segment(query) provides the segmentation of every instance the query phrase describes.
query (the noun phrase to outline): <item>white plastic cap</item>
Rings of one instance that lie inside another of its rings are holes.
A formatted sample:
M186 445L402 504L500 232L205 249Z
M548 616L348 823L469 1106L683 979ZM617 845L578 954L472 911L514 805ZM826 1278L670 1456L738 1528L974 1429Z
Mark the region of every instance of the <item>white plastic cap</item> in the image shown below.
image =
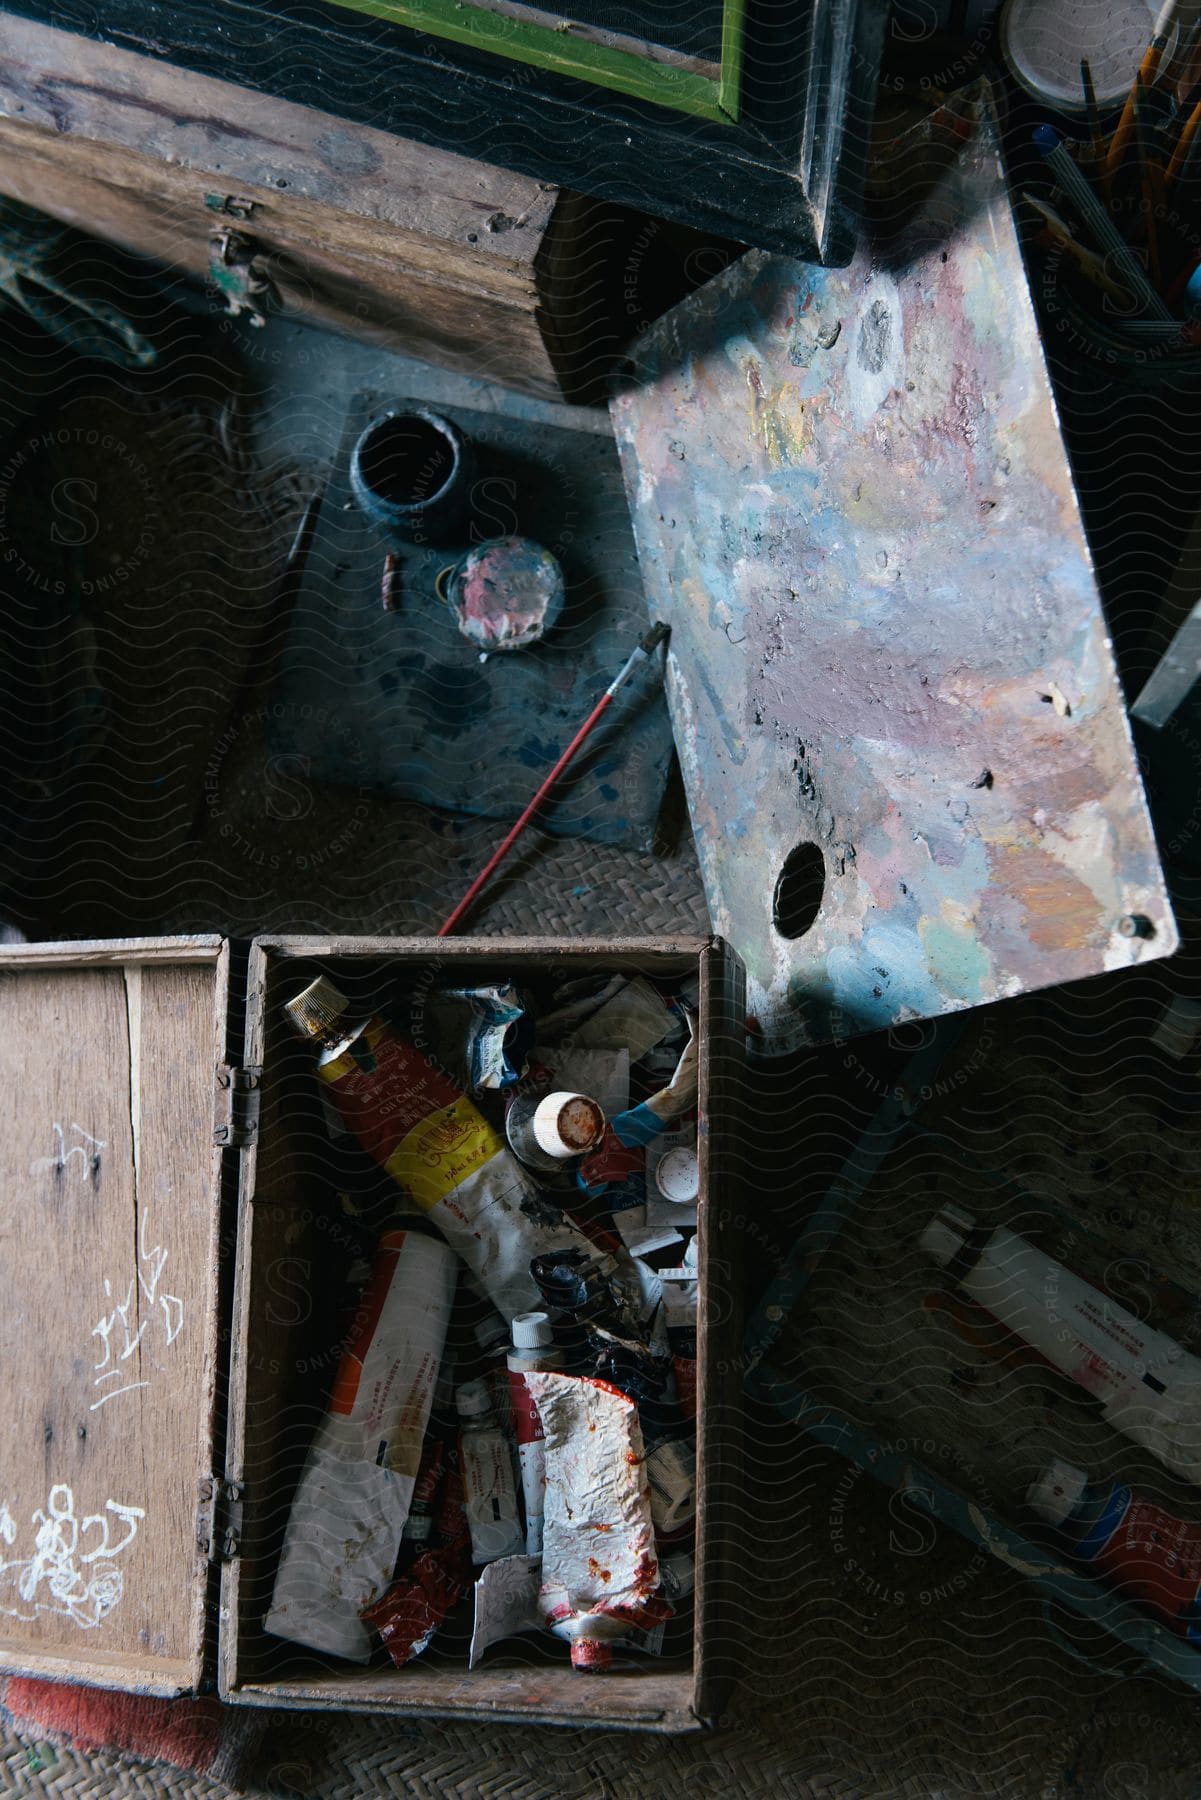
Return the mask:
M486 1383L480 1379L462 1385L456 1392L456 1406L461 1417L465 1419L479 1419L492 1412L492 1400Z
M1030 1486L1026 1497L1028 1505L1042 1518L1054 1526L1063 1526L1082 1502L1088 1482L1088 1473L1061 1459L1054 1458L1041 1476Z
M919 1242L922 1249L942 1266L946 1267L962 1249L965 1242L975 1228L975 1219L959 1208L947 1203L922 1232Z
M535 1311L515 1315L512 1322L512 1342L515 1349L527 1349L545 1346L553 1342L553 1330L548 1313Z
M699 1193L699 1164L696 1152L690 1146L677 1146L666 1153L658 1163L656 1171L656 1183L661 1194L670 1202L688 1204L696 1201Z
M544 1152L557 1159L579 1156L594 1148L601 1138L605 1127L605 1116L599 1104L588 1096L567 1091L556 1091L544 1097L533 1113L532 1126L535 1141Z

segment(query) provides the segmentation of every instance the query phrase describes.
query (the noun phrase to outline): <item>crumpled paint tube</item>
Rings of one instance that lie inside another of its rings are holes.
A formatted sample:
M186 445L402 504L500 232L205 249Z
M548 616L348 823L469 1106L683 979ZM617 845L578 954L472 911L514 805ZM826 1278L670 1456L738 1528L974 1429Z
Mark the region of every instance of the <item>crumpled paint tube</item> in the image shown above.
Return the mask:
M511 983L462 989L448 989L440 997L470 1009L466 1033L466 1060L472 1090L502 1090L516 1085L525 1073L534 1039L534 1022L523 996Z
M407 1572L392 1585L382 1597L362 1612L363 1624L377 1632L396 1667L403 1667L424 1652L438 1629L471 1585L472 1573L468 1524L463 1499L462 1480L453 1455L443 1482L437 1522L438 1547L420 1552Z
M428 1217L458 1254L506 1321L538 1305L538 1293L528 1269L532 1256L558 1248L590 1246L581 1232L541 1197L498 1133L446 1076L376 1017L356 1027L346 1022L349 1003L329 979L321 976L283 1009L294 1029L322 1045L317 1072L354 1136Z
M395 1564L415 1485L458 1273L455 1255L438 1239L398 1230L385 1233L357 1314L353 1334L338 1370L328 1412L311 1445L291 1509L266 1626L269 1633L354 1661L368 1661L371 1642L359 1614L385 1588Z
M573 1668L597 1672L611 1666L613 1645L631 1626L642 1629L671 1614L670 1603L656 1593L660 1581L642 1437L636 1404L604 1382L539 1371L525 1377L541 1416L545 1435L546 1488L541 1603L543 1624L570 1643Z

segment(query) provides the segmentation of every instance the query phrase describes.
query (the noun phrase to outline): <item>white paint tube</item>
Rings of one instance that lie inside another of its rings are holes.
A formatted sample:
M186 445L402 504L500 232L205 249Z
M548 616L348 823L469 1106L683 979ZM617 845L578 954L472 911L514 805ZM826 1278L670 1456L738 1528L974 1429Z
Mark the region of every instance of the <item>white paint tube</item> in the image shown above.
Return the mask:
M384 1235L357 1312L351 1340L339 1366L328 1411L312 1442L290 1512L265 1629L276 1635L358 1663L369 1660L372 1638L359 1615L390 1583L412 1499L457 1278L458 1262L447 1246L431 1237L394 1229Z
M643 1628L670 1614L670 1606L655 1594L660 1582L643 1442L635 1403L607 1383L540 1371L525 1377L541 1416L545 1436L546 1482L542 1581L540 1600L543 1624L570 1643L573 1668L601 1672L611 1664L613 1643L622 1639L630 1627Z
M552 1205L546 1202L492 1125L441 1071L376 1017L356 1027L347 1023L348 1001L328 979L321 976L283 1009L294 1029L319 1044L318 1075L353 1135L409 1196L458 1253L505 1320L538 1305L538 1293L528 1269L533 1256L572 1246L590 1250L589 1240Z
M671 1351L678 1395L682 1408L694 1420L697 1413L697 1326L699 1291L696 1270L685 1265L659 1271L666 1335Z
M464 1504L471 1541L472 1562L479 1565L520 1554L525 1545L519 1515L510 1442L496 1420L487 1382L480 1380L463 1385L455 1395L462 1426L460 1443Z
M533 1312L515 1316L512 1326L512 1345L507 1355L510 1403L522 1479L527 1556L539 1556L542 1550L545 1485L544 1436L540 1416L526 1381L526 1374L563 1368L564 1354L554 1347L551 1320L546 1312Z
M697 1511L695 1445L692 1439L667 1439L658 1443L646 1455L646 1474L650 1490L652 1518L658 1537L671 1538L692 1524Z
M1101 1402L1108 1424L1153 1453L1168 1469L1201 1487L1201 1362L1173 1339L1140 1320L1020 1236L1003 1228L990 1231L950 1204L932 1220L921 1235L921 1247L947 1269L973 1300Z

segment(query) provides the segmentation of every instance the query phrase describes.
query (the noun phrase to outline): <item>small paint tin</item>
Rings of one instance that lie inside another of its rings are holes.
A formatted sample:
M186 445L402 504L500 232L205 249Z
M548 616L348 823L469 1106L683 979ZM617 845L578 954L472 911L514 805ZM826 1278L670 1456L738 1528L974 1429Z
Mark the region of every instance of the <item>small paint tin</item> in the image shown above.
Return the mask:
M467 520L475 461L470 443L452 422L427 409L395 407L375 417L358 438L351 453L349 473L351 492L361 511L394 540L410 543L440 542L460 531Z
M696 1151L688 1145L680 1145L668 1151L659 1162L656 1169L656 1184L661 1195L670 1202L681 1204L693 1204L699 1195L699 1164Z
M485 541L471 550L449 573L445 591L460 633L482 651L488 653L519 650L539 641L560 615L566 594L562 568L553 554L532 539L510 536Z

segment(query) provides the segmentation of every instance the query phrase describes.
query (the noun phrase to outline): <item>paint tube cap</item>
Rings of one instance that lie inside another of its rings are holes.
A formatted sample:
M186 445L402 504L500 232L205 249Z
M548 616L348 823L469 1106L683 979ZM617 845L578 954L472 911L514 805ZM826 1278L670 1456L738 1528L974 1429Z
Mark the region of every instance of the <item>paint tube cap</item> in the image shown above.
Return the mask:
M533 1133L538 1146L554 1159L565 1159L585 1154L599 1143L605 1128L605 1116L598 1103L586 1095L564 1091L556 1091L545 1096L535 1110L532 1120Z
M457 1389L455 1398L458 1412L463 1420L472 1420L484 1418L492 1412L492 1398L486 1383L480 1379L465 1384Z
M1061 1459L1055 1457L1028 1490L1026 1497L1027 1503L1042 1519L1055 1526L1065 1525L1083 1501L1088 1482L1087 1472Z
M570 1648L572 1667L577 1670L591 1672L603 1672L609 1669L612 1663L612 1649L609 1643L597 1638L579 1637L572 1640Z
M692 1556L685 1552L678 1552L661 1561L659 1566L660 1584L665 1595L674 1602L684 1598L693 1592L695 1584L695 1566Z
M680 1204L691 1204L697 1200L699 1192L699 1161L695 1150L689 1146L677 1146L666 1153L660 1160L656 1169L656 1186L666 1200Z
M921 1249L945 1268L962 1250L965 1242L975 1228L975 1220L961 1209L949 1204L944 1206L923 1231L919 1241Z
M302 992L284 1005L283 1010L289 1022L299 1035L319 1039L328 1035L348 1009L349 1001L327 977L319 976Z
M530 1349L552 1344L554 1335L549 1315L545 1312L534 1311L515 1315L512 1322L512 1342L515 1349Z

